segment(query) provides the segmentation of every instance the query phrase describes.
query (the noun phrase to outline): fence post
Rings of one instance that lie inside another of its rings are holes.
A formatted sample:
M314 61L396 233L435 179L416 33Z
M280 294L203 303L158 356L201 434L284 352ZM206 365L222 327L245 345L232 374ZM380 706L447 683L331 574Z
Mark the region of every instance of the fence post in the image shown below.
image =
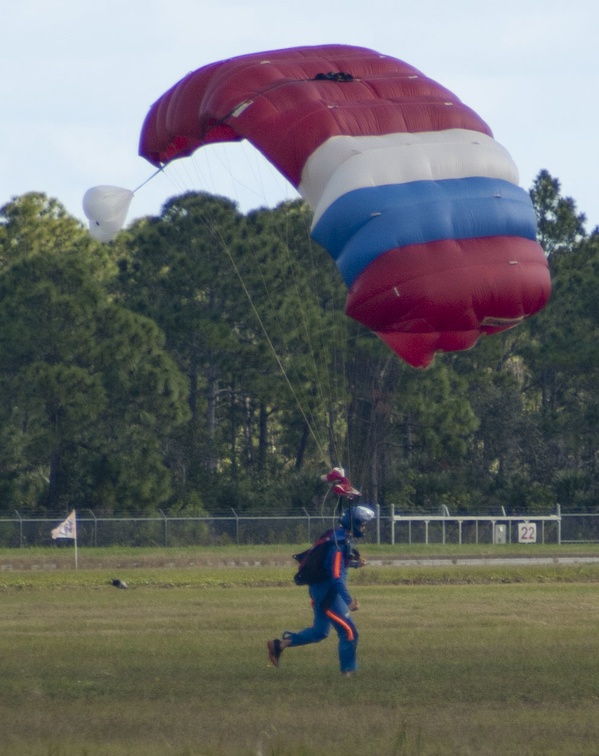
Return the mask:
M561 506L558 502L556 505L556 514L558 518L557 523L557 541L560 546L562 542L561 535Z
M19 547L20 549L23 545L23 522L19 512L15 508L15 512L19 520Z
M239 546L240 541L239 540L239 518L237 514L233 508L230 509L233 513L235 517L236 523L236 541Z
M87 508L87 512L88 510L92 516L94 524L93 525L93 543L94 547L97 547L97 519L94 512L91 509Z
M377 533L377 545L380 545L381 541L380 515L380 510L381 510L380 506L377 502L375 505L377 525L376 531Z
M391 533L391 544L395 546L395 505L391 503L390 507Z
M164 520L164 546L168 548L168 522L167 517L164 512L160 509L158 510L162 516Z
M441 506L441 515L445 518L450 518L450 513L448 509L447 505L443 504ZM446 542L446 521L447 520L443 519L442 524L442 542L445 546Z
M302 507L307 517L307 533L308 539L307 537L308 542L311 542L311 522L310 515L307 510L303 507Z

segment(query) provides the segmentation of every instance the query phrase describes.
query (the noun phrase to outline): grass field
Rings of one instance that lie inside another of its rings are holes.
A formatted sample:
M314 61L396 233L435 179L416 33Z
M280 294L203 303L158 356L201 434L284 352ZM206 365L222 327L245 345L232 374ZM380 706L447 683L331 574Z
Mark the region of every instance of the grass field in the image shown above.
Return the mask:
M599 623L599 567L594 565L409 567L373 567L357 572L351 586L362 607L355 617L360 633L360 673L350 680L339 675L335 636L318 645L286 651L277 670L267 664L265 640L311 622L306 591L291 584L287 547L206 552L195 550L90 550L80 554L80 569L74 571L70 549L0 551L0 754L8 756L137 756L254 755L269 756L427 754L599 754ZM113 576L126 580L131 587L124 592L109 585ZM220 555L225 566L209 566Z

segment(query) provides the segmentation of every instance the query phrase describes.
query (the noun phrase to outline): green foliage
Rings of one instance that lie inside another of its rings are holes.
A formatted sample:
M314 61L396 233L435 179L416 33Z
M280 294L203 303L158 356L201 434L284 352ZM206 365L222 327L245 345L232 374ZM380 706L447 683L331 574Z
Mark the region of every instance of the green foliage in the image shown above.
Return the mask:
M547 170L542 170L537 176L530 194L537 213L539 241L548 255L570 251L575 244L581 241L585 235L584 226L586 218L584 214L577 214L575 202L572 198L561 196L561 188L559 180L552 177Z
M155 323L116 304L105 290L106 274L96 275L98 263L90 262L94 245L81 243L82 232L71 222L71 237L64 233L65 219L51 202L46 211L39 196L32 196L4 209L7 222L2 228L2 250L12 259L0 277L0 423L5 444L0 447L1 486L8 498L8 506L42 507L55 511L74 506L105 510L153 507L170 497L170 485L160 450L161 433L186 419L186 385L163 347L163 337ZM45 470L45 481L34 472Z
M222 511L322 511L327 491L318 478L329 466L342 465L366 499L407 509L483 513L502 509L532 513L556 507L594 511L599 495L597 440L599 365L599 236L584 232L585 219L571 198L561 196L559 181L541 170L531 191L539 223L539 238L548 253L553 279L553 298L546 309L517 329L482 341L470 352L438 356L432 368L418 372L402 364L376 337L343 315L345 291L332 260L309 238L310 214L300 201L242 215L230 200L192 191L167 202L160 217L141 219L110 245L98 245L58 202L31 192L0 209L0 509L28 508L61 511L75 505L100 512L162 510L189 514Z

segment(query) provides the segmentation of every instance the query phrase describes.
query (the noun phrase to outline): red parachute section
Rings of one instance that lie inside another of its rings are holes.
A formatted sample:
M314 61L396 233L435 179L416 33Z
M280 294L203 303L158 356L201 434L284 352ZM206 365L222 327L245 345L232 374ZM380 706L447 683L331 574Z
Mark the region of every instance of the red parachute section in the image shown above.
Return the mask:
M429 364L437 351L449 352L466 350L474 346L481 334L495 334L516 326L545 305L549 294L549 280L544 258L539 259L539 245L527 239L491 237L487 238L432 242L427 245L428 255L423 256L419 245L389 251L375 260L348 293L346 314L377 333L386 344L412 366L423 367ZM401 293L385 285L388 280L401 281ZM468 300L458 295L466 290Z
M248 140L297 188L314 211L313 237L332 255L348 289L346 313L375 332L398 355L415 368L429 365L436 352L469 349L482 334L493 334L515 326L538 311L547 303L551 287L545 254L536 241L536 216L527 192L518 186L517 170L505 149L496 143L487 124L452 93L407 63L371 50L340 44L256 53L214 63L192 72L171 88L151 107L142 130L139 153L158 167L192 154L198 147L217 142Z

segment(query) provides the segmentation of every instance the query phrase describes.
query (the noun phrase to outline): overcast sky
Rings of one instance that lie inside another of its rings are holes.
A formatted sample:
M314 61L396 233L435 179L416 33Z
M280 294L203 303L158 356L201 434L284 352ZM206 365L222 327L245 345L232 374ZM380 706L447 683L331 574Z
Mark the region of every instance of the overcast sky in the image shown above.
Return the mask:
M574 199L580 212L587 214L587 232L599 224L599 205L595 189L598 170L599 3L594 0L504 0L500 3L468 0L437 0L337 0L329 2L310 0L84 0L1 0L0 206L25 192L40 191L61 201L72 215L85 220L80 202L85 191L93 185L110 184L135 189L153 174L153 167L137 155L139 132L149 105L185 74L208 63L241 54L295 46L340 43L364 46L404 60L447 87L484 118L518 165L522 186L528 190L540 169L546 169L561 182L563 194ZM136 192L128 219L159 213L164 200L182 191L200 188L236 199L243 211L297 196L291 187L248 146L230 145L200 150L192 160L178 162Z

